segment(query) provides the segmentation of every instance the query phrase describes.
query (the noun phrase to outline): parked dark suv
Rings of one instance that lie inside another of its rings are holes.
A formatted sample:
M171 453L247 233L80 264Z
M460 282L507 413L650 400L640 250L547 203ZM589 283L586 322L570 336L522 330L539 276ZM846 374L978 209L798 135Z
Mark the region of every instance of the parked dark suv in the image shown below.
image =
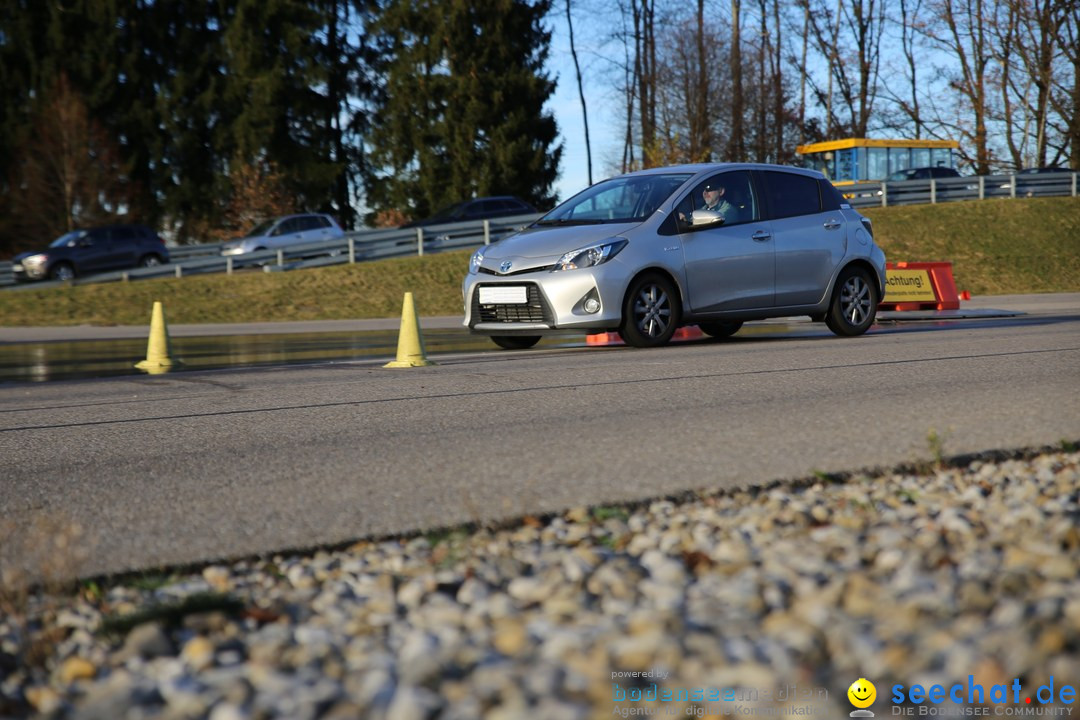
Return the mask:
M150 267L169 262L169 254L164 242L153 230L141 225L113 225L101 227L75 230L58 237L45 251L21 253L14 258L13 273L16 280L21 281L50 279L70 280L77 276L103 271L139 267Z
M919 168L911 168L897 171L888 176L888 182L898 181L915 180L937 178L943 178L960 177L960 173L953 168L945 167L923 167Z
M428 218L403 224L401 228L409 228L512 216L516 215L535 214L539 212L534 206L514 196L483 197L458 203L445 208Z

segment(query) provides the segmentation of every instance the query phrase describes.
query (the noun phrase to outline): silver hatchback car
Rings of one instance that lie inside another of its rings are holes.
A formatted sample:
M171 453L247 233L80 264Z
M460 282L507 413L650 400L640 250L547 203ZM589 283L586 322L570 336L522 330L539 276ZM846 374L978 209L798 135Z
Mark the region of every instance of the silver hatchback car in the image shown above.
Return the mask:
M473 333L490 336L500 347L524 350L547 334L618 331L630 346L651 347L666 344L681 325L695 324L714 337L729 337L747 321L806 314L843 336L859 336L872 325L885 285L885 254L874 242L871 222L852 208L822 173L790 167L758 164L707 164L650 169L605 180L577 194L522 231L474 252L463 286L466 325Z

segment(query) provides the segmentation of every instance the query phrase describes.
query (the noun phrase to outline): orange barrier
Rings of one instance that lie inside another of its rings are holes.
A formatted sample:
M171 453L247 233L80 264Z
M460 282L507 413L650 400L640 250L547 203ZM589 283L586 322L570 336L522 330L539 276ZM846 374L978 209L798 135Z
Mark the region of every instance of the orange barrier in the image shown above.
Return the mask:
M898 262L886 264L886 294L879 306L879 310L959 310L961 298L966 300L970 299L970 294L966 291L959 295L952 273L951 262Z
M620 345L625 343L618 333L599 333L586 336L586 343L589 345L604 346L609 345ZM695 325L691 325L678 328L672 337L672 341L680 341L700 339L706 335Z

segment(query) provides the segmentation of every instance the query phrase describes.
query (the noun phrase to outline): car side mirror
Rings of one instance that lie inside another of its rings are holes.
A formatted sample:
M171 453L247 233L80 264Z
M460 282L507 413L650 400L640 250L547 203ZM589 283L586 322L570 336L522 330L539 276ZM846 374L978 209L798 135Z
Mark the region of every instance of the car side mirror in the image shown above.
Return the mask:
M723 216L718 212L710 210L701 209L693 211L691 217L691 226L696 228L723 224L725 220Z

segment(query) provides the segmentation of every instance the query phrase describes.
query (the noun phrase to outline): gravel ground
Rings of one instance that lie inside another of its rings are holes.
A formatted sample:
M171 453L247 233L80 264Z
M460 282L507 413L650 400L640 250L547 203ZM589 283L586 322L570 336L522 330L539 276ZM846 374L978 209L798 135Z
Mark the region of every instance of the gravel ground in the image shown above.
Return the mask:
M974 683L1024 687L1015 704L986 705L986 710L1025 709L1025 699L1054 676L1057 689L1080 678L1080 452L1047 450L970 457L947 466L816 478L748 491L703 492L626 507L580 508L555 517L523 518L518 525L358 543L344 549L262 558L162 574L82 582L75 591L19 595L9 566L0 620L0 717L125 718L373 718L390 720L632 717L646 714L847 717L847 687L860 677L877 684L877 716L889 716L892 685ZM42 544L55 554L75 552L78 531ZM1075 703L1026 708L1067 717Z

